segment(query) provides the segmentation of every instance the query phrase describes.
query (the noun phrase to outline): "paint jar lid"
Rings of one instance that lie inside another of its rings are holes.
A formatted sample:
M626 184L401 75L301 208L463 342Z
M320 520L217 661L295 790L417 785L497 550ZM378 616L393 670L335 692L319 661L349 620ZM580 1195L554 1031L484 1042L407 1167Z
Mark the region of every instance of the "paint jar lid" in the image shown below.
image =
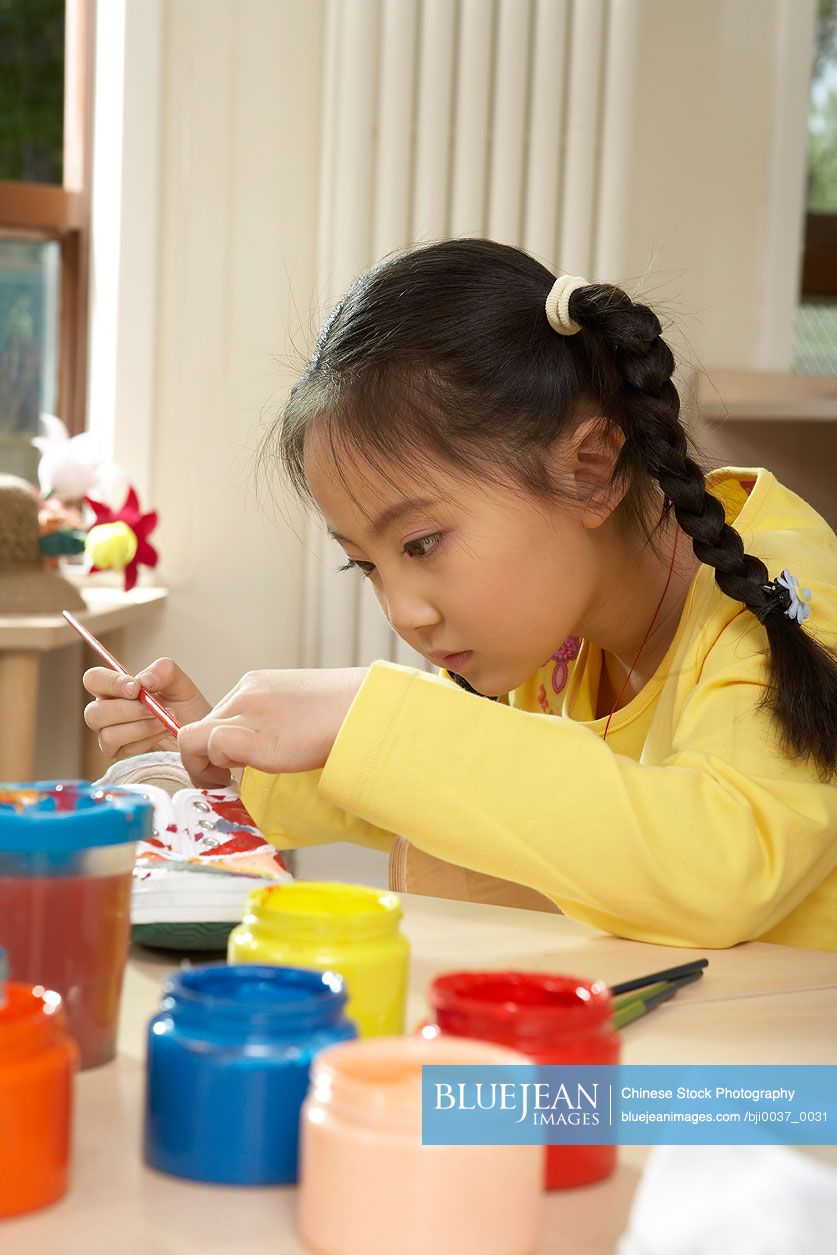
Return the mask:
M29 784L0 784L0 854L7 851L28 854L35 852L68 853L83 849L142 841L151 836L153 825L153 806L145 796L129 790L113 788L103 789L83 781L46 781Z
M396 933L402 916L400 901L396 893L363 885L326 882L297 881L264 887L248 895L243 924L264 929L287 936L324 939L337 937L349 941L365 941Z
M346 1022L343 1014L347 999L343 977L336 972L256 964L206 964L180 970L165 982L160 1015L170 1015L175 1023L205 1036L237 1039L253 1035L280 1035L284 1037L304 1032L314 1032Z
M599 1031L611 1022L613 1010L609 989L603 981L590 982L570 976L539 972L489 971L461 971L444 974L432 981L428 998L442 1032L479 1037L525 1047L538 1041L545 1041L553 1044Z
M5 986L5 1001L0 1003L0 1059L9 1055L22 1055L29 1058L34 1051L46 1048L66 1038L66 1027L63 1000L58 993L38 985L32 986L17 982L7 982Z
M318 1054L312 1062L310 1100L328 1107L336 1117L368 1127L397 1128L420 1135L422 1114L422 1070L425 1065L510 1067L516 1069L498 1080L520 1080L520 1066L527 1067L526 1076L536 1076L531 1060L515 1050L489 1042L469 1038L440 1035L436 1037L435 1036L365 1038L329 1047Z

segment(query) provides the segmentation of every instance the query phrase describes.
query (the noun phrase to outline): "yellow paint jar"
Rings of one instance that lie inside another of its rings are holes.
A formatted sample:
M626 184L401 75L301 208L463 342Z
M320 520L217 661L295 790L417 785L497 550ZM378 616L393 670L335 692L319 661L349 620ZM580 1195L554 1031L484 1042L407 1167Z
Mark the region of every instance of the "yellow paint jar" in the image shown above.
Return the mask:
M403 1034L410 946L398 927L402 912L397 894L360 885L298 881L261 888L249 895L243 922L232 931L228 945L229 963L264 963L333 971L343 976L349 998L345 1014L356 1023L361 1037Z

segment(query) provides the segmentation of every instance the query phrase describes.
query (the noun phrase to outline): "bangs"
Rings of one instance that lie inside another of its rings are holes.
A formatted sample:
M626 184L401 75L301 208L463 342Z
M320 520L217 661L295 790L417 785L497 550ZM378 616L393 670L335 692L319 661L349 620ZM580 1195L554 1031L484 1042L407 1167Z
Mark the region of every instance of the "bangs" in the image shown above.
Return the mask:
M427 485L439 463L469 481L496 484L550 498L556 493L547 471L545 455L551 444L549 429L534 434L530 425L516 420L505 407L493 407L427 369L415 366L394 370L367 369L335 387L335 381L303 376L292 393L276 441L276 455L293 489L313 505L304 463L314 441L355 504L360 505L348 479L373 487L376 479L410 490Z

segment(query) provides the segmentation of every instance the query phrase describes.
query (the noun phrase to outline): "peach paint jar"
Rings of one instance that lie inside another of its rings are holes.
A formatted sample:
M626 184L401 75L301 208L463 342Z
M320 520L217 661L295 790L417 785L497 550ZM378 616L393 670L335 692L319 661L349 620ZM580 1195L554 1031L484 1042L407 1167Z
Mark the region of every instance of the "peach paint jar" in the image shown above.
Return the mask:
M490 1043L441 1036L434 1040L419 1038L377 1038L344 1043L321 1052L313 1061L310 1088L301 1112L301 1158L298 1220L301 1236L311 1249L324 1255L467 1255L525 1255L537 1247L541 1215L544 1148L539 1146L423 1146L421 1142L421 1065L531 1065L524 1055Z

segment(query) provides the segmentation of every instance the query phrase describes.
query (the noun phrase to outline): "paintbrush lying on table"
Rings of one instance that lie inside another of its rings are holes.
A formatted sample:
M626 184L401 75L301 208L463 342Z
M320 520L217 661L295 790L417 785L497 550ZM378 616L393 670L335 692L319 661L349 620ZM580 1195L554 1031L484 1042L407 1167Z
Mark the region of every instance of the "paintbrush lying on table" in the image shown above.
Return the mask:
M610 992L615 996L613 1023L617 1030L646 1014L675 995L680 988L701 978L704 968L708 966L708 959L702 958L680 966L653 973L612 986Z

